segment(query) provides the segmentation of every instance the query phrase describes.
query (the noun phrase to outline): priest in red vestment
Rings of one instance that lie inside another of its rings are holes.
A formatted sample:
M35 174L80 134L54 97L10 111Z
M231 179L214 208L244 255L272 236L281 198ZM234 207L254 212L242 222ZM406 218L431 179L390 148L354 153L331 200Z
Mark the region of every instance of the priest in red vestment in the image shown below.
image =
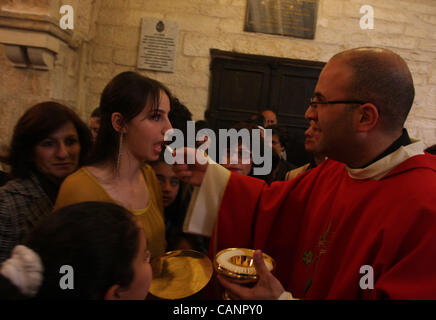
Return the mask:
M403 126L414 100L414 88L411 74L404 60L392 51L376 48L357 48L338 53L328 62L320 75L314 94L305 115L317 133L316 149L329 158L318 166L289 181L272 183L270 187L263 181L229 172L217 164L176 165L175 170L180 178L197 186L185 223L185 231L212 235L211 256L223 248L236 247L259 249L273 257L277 261L273 275L266 270L258 252L254 257L260 280L253 288L247 288L219 279L232 298L251 299L436 299L436 157L424 152L425 144L410 138Z

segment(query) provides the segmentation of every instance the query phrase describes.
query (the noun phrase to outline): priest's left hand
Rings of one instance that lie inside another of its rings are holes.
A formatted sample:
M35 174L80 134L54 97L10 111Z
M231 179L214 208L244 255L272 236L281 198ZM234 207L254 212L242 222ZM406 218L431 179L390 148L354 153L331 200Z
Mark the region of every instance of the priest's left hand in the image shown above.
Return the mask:
M255 286L250 288L236 284L219 275L217 277L221 284L226 290L231 299L238 300L267 300L272 299L276 300L285 290L277 278L275 278L269 270L268 270L262 257L262 253L260 250L256 250L254 254L254 265L259 278Z

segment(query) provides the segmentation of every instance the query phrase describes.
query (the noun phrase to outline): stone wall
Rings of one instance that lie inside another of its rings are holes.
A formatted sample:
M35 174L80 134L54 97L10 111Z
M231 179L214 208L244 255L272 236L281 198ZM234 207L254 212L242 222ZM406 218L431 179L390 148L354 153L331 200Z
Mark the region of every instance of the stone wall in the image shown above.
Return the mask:
M91 42L90 57L86 79L88 89L86 101L89 110L98 104L100 92L111 77L124 70L135 70L142 17L151 17L179 21L179 41L177 49L175 73L169 73L146 71L142 72L165 83L192 111L195 119L202 119L208 104L208 90L210 74L209 65L210 61L209 52L210 48L253 54L310 60L326 61L334 54L342 50L359 46L381 46L391 49L405 58L411 68L416 86L416 98L414 106L407 122L411 135L422 139L429 145L436 142L436 0L321 0L319 6L316 35L314 40L310 40L256 33L242 32L246 7L246 0L111 0L102 2L97 19L96 36ZM365 3L374 7L375 30L361 30L359 23L361 16L360 9Z
M14 21L24 21L22 30L37 34L49 34L55 38L58 46L58 51L55 55L53 66L48 70L40 70L32 66L18 69L6 56L4 45L0 43L0 144L8 144L15 124L25 110L36 103L48 100L53 100L63 103L77 111L84 118L88 115L86 106L83 80L86 70L86 55L89 37L93 37L95 30L95 14L100 1L78 0L69 1L53 0L8 0L0 3L0 31L8 30L4 25L11 25L10 30L21 30ZM61 16L59 12L61 5L69 3L74 7L74 31L65 32L59 29L59 20Z
M243 27L247 0L109 0L97 1L74 0L75 14L81 16L81 22L76 23L75 34L82 39L81 45L74 50L73 56L56 62L59 69L50 75L33 71L14 70L5 59L0 45L0 70L2 82L18 74L17 80L9 80L1 90L0 101L2 105L6 102L23 111L25 98L12 99L22 90L30 94L26 99L37 98L38 94L72 103L85 119L98 104L101 91L112 77L123 71L136 69L141 23L142 17L152 17L177 21L179 25L179 37L176 55L175 73L139 71L165 83L183 103L191 109L196 120L202 119L208 104L210 72L209 67L210 61L209 50L213 48L243 53L309 60L326 61L334 54L345 49L361 46L379 46L389 48L405 58L412 71L416 87L416 97L413 109L406 124L412 136L422 139L428 145L436 143L436 0L320 0L315 40L311 40L255 33L244 32ZM359 24L361 16L360 9L362 5L372 5L375 12L375 30L361 30ZM0 120L0 133L3 137L11 132L11 128L19 110L9 116L8 120ZM45 0L53 9L55 0ZM56 72L65 77L62 81L56 78ZM25 88L16 89L18 84L25 84ZM10 108L6 112L2 106L0 114L8 113Z

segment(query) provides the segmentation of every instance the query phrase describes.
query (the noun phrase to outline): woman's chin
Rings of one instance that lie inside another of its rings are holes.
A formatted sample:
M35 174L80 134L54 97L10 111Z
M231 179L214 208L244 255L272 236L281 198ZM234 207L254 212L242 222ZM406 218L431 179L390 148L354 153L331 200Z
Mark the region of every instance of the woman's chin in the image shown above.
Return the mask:
M143 156L142 158L144 162L151 162L155 161L159 159L159 154L157 154L153 152L153 153L148 154Z

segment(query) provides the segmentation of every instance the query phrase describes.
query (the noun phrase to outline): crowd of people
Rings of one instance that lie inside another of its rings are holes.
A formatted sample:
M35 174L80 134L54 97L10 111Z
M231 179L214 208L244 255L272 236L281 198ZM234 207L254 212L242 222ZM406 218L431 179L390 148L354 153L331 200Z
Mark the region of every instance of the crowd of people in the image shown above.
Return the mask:
M409 137L403 126L415 98L412 75L403 59L389 50L374 48L357 48L334 55L323 69L305 115L310 122L305 134L305 150L312 155L312 161L299 168L287 161L287 134L274 111L267 109L231 127L237 130L271 130L272 170L268 175L255 175L251 150L253 134L248 142L241 140L222 155L222 166L214 162L170 165L164 159L166 132L173 127L185 132L192 115L164 84L135 72L123 72L112 79L103 90L99 106L92 113L87 126L71 108L56 102L43 102L30 107L15 125L10 146L0 159L8 169L0 177L0 299L145 299L152 279L150 260L172 250L189 249L209 254L211 260L220 249L232 247L260 249L273 257L278 265L273 274L265 268L258 250L253 260L260 279L254 287L248 288L218 277L220 283L234 299L381 299L436 298L436 194L436 164L435 149ZM190 233L188 221L206 217L215 225L212 232ZM371 290L359 288L360 268L365 264L374 269L374 282ZM74 290L65 290L60 285L60 269L63 265L74 268ZM206 121L197 121L197 130L209 127ZM241 161L244 151L251 156L248 164Z

